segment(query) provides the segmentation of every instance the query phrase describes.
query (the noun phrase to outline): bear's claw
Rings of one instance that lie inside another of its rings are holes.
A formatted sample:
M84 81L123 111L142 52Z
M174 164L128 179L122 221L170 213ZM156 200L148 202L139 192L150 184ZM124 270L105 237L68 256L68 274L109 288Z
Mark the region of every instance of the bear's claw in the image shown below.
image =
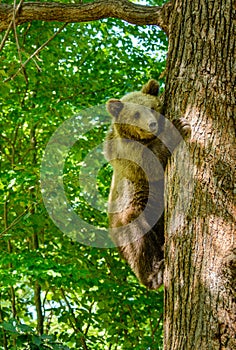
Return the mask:
M158 263L158 267L156 267L156 271L149 275L147 279L146 287L149 289L156 290L163 284L164 266L164 259L163 259Z
M191 126L189 122L183 117L181 117L181 118L173 120L173 123L174 125L178 130L183 137L190 137L191 135Z

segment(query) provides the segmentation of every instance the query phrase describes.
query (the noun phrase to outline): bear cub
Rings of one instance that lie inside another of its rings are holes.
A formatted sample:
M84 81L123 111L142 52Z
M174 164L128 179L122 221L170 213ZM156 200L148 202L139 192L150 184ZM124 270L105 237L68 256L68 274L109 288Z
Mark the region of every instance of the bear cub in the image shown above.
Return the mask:
M171 153L181 140L183 136L190 135L190 126L185 119L181 118L170 123L160 113L162 106L159 96L159 84L152 78L139 92L132 92L119 99L110 99L107 103L107 109L112 118L111 128L107 135L104 148L105 157L113 167L113 174L108 203L108 209L110 234L113 241L138 278L140 282L150 289L158 289L163 282L164 261L164 170Z

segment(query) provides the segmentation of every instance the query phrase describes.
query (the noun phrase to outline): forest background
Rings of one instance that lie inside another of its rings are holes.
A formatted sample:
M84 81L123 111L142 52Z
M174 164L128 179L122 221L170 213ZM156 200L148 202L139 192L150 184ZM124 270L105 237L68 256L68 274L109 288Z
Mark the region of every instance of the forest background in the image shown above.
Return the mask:
M140 285L128 266L121 260L116 250L112 248L107 249L88 246L68 237L53 223L43 203L40 185L40 167L45 148L51 136L64 121L78 114L83 110L105 103L111 97L119 98L128 92L137 90L150 78L158 79L163 89L167 41L165 34L156 26L135 26L116 19L106 19L95 22L63 25L59 23L34 21L17 27L17 43L14 29L10 32L0 54L0 136L0 213L1 227L0 240L0 349L156 349L162 349L163 291L148 291ZM106 213L95 210L87 202L78 180L78 173L88 152L103 141L108 127L105 123L102 127L96 127L88 133L72 148L64 169L64 180L67 197L83 220L98 225L107 225ZM111 176L111 168L105 164L98 173L97 184L99 193L107 200ZM19 71L20 63L28 60L33 53L48 41L46 45ZM165 1L150 1L135 2L149 5L162 5ZM0 35L0 42L5 37L3 31Z

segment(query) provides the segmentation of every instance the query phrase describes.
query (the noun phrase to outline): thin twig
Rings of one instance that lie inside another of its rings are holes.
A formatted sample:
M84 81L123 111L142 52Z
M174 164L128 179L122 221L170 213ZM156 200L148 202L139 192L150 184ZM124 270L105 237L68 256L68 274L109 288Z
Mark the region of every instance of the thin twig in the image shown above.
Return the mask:
M14 0L13 17L12 22L13 20L13 25L15 37L18 53L21 66L23 65L22 59L21 50L19 43L18 36L16 28L16 0ZM24 68L22 68L24 77L25 79L27 85L28 83L28 78L27 76Z
M22 69L24 69L27 63L35 56L51 41L65 28L68 23L66 23L55 33L42 45L24 62L15 74L8 78L4 80L4 83L14 79L19 73Z
M61 286L60 290L63 297L70 312L72 316L74 323L70 320L71 323L74 330L74 331L78 332L78 330L81 334L81 338L80 338L82 345L82 346L84 350L88 350L88 348L86 342L86 338L83 332L82 327L81 329L78 325L77 319L69 302L70 301L68 301L63 288Z
M16 219L12 221L12 223L8 226L1 232L0 233L0 238L8 231L19 222L23 215L24 216L31 208L31 206L30 206L22 212Z
M6 332L3 327L2 331L3 335L3 344L2 344L4 348L4 350L8 350L8 342ZM1 324L4 320L2 311L1 307L1 303L0 306L0 322Z
M162 312L157 323L153 330L153 335L154 335L158 328L160 323L163 319L163 314Z
M20 2L15 10L14 12L13 10L13 18L9 24L9 25L5 34L0 45L0 51L2 50L5 44L5 42L7 38L13 24L14 20L14 19L16 16L16 15L21 7L24 1L25 0L20 0Z

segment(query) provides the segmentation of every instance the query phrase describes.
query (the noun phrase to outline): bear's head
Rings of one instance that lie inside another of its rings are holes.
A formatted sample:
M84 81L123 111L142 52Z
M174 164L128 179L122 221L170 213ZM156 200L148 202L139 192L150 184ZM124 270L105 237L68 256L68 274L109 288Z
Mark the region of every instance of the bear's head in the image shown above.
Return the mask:
M139 92L131 92L120 99L110 99L107 103L107 109L113 118L113 129L117 136L125 139L142 140L149 140L156 137L156 136L160 131L160 115L161 103L158 95L159 89L159 85L156 80L151 79Z

